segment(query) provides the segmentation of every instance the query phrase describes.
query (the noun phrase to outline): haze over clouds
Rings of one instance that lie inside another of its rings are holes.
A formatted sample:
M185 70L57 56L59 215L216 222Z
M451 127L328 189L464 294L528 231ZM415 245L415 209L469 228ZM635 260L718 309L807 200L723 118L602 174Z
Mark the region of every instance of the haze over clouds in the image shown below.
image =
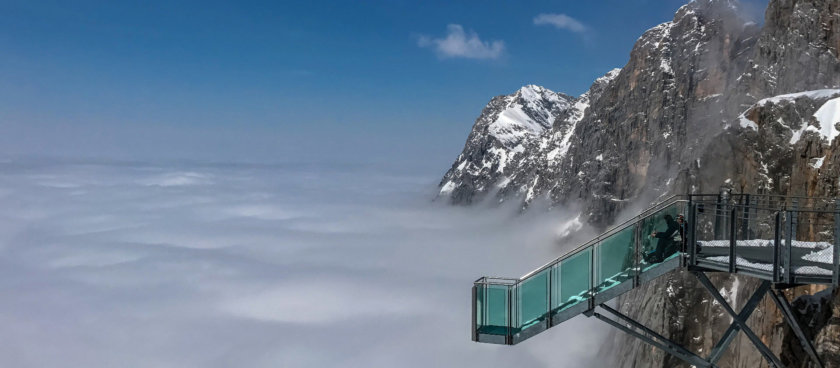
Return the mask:
M0 365L19 367L72 366L171 367L474 367L500 366L539 367L556 366L558 357L590 367L605 329L597 321L581 317L548 331L541 337L511 348L469 342L471 281L485 273L518 276L564 251L553 242L568 217L536 211L519 217L508 209L456 208L428 202L436 177L377 168L298 165L173 165L3 160L0 167L0 273L0 342Z

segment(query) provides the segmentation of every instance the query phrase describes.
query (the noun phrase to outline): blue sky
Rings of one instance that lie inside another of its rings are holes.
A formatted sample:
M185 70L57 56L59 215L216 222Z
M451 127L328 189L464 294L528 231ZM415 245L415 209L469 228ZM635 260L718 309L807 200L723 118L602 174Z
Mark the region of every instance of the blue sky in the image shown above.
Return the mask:
M492 96L513 92L523 84L537 84L574 95L584 92L593 80L612 68L624 66L635 40L648 28L671 19L684 0L531 1L315 1L247 2L43 1L26 0L0 3L0 123L13 128L2 142L6 153L27 153L131 156L163 151L176 155L213 156L201 150L225 155L227 146L249 147L243 157L263 155L267 161L300 154L323 139L344 150L366 145L369 155L384 155L405 149L417 157L430 154L454 158L480 110ZM190 146L191 137L201 142Z

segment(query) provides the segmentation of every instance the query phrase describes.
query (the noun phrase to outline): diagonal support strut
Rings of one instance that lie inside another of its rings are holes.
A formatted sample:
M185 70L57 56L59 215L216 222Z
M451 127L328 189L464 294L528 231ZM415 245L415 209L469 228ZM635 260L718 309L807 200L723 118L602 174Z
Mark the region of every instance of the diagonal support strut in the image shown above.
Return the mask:
M772 290L770 294L772 299L774 301L798 339L802 347L810 357L812 362L819 368L823 368L824 365L810 341L805 335L798 322L793 315L791 307L787 299L780 290Z
M717 363L720 359L734 338L740 330L739 324L733 320L729 327L712 350L709 359L710 362ZM767 292L770 288L769 282L763 282L750 298L739 313L738 318L739 320L746 321L754 311Z
M718 368L715 364L707 361L677 344L612 308L602 303L600 307L622 321L644 332L639 332L617 321L615 321L594 311L592 315L601 320L624 332L629 334L682 360L691 365L698 367L707 367Z
M733 322L737 324L739 329L744 332L749 339L759 351L774 367L781 368L785 367L780 361L751 329L746 325L746 319L741 319L740 315L736 313L715 287L705 274L701 272L693 272L702 285L710 292L715 299L727 312L733 318ZM769 284L769 282L765 281L761 285Z

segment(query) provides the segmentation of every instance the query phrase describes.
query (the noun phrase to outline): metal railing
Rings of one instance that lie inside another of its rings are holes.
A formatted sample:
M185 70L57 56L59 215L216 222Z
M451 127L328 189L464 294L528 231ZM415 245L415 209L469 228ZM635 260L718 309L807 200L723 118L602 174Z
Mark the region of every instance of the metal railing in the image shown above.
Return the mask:
M515 344L559 323L637 286L647 277L655 277L681 265L680 249L675 246L667 250L663 249L662 260L649 261L646 253L650 253L659 245L647 235L654 229L665 231L667 227L664 215L670 215L673 224L678 215L684 215L689 202L679 196L674 196L641 212L637 215L613 227L586 243L517 279L492 277L483 277L475 281L473 289L473 340L506 344Z
M698 269L747 274L778 283L829 283L837 285L840 278L840 249L833 244L840 244L840 200L824 198L768 195L734 194L724 192L720 194L702 194L673 196L644 210L567 253L518 278L483 277L473 282L473 341L507 344L515 344L579 314L592 310L597 306L675 268L686 266ZM661 240L651 236L653 231L673 232L673 220L682 214L687 220L679 233L679 241L666 241L669 245L662 245Z

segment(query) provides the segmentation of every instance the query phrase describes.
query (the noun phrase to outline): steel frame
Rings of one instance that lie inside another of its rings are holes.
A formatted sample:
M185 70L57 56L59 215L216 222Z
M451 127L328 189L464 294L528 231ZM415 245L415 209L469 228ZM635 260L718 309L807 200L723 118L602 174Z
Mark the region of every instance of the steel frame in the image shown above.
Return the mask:
M597 306L615 318L610 318L592 309L584 313L589 317L594 317L614 327L691 365L698 367L716 367L726 350L739 332L743 332L760 353L773 367L784 368L785 366L781 361L761 340L747 325L748 319L757 308L764 296L769 294L781 312L805 351L816 367L823 368L824 365L794 316L790 305L781 290L773 288L770 281L763 281L737 314L705 274L701 271L692 271L700 283L726 311L732 317L733 321L715 345L706 359L688 350L677 343L659 334L604 303Z
M750 224L761 196L745 195L733 203L728 192L720 192L712 202L702 200L703 195L699 195L700 201L694 201L694 195L687 195L687 201L673 197L644 211L635 217L580 246L573 251L518 279L499 279L516 286L521 280L548 268L587 247L597 245L604 236L667 206L671 203L687 202L684 210L690 226L686 228L682 256L663 263L656 269L643 273L640 267L633 269L631 279L605 292L596 293L595 272L590 273L590 294L586 301L562 311L552 311L552 274L548 278L547 317L543 328L528 335L514 336L511 321L507 321L507 336L497 336L501 342L486 341L484 335L479 336L476 324L476 300L477 288L473 287L472 337L474 341L501 343L512 345L578 314L594 317L696 367L715 367L738 333L742 332L773 367L785 367L780 360L747 325L748 319L768 293L814 365L821 368L824 364L799 324L782 289L810 283L840 285L840 246L834 246L832 278L793 274L792 250L799 221L799 211L834 213L834 245L840 244L840 200L834 199L834 211L819 209L800 208L799 197L784 197L783 207L778 208L771 225L774 231L772 260L773 271L759 272L749 267L739 267L737 263L737 239L741 236L749 238ZM732 322L711 350L707 358L703 358L606 305L609 300L673 269L684 267L695 276L702 285L732 318ZM708 278L705 272L720 272L739 273L763 280L738 314ZM714 206L713 240L729 240L728 264L709 262L698 256L697 241L697 217L699 212L711 210L710 205ZM641 254L639 239L641 235L638 229L634 235L634 263L639 265ZM513 319L513 293L510 289L506 296L507 318ZM596 270L594 247L589 256L590 270ZM598 307L613 318L596 311ZM769 203L765 209L772 209Z
M688 363L697 367L717 367L716 365L707 361L676 343L653 331L631 318L626 316L605 304L602 304L598 306L622 322L620 322L609 318L597 312L590 311L590 315L610 325L668 353ZM641 333L633 329L633 328L643 331Z
M806 337L794 315L787 299L781 290L773 289L770 293L771 298L775 303L784 316L785 319L799 341L803 349L809 356L812 362L819 368L823 368L824 364L817 354L815 349L810 340Z
M701 284L726 311L733 319L733 324L737 324L738 330L743 331L748 338L759 351L774 367L783 368L784 366L781 362L753 331L748 327L746 322L753 311L750 311L743 316L735 312L733 308L728 303L704 273L697 271L693 273ZM769 281L764 281L756 292L762 296L759 297L754 294L751 300L758 299L753 302L757 304L766 293L770 286ZM727 347L729 342L721 344L723 349ZM725 334L724 338L728 338ZM722 355L722 352L717 353Z

